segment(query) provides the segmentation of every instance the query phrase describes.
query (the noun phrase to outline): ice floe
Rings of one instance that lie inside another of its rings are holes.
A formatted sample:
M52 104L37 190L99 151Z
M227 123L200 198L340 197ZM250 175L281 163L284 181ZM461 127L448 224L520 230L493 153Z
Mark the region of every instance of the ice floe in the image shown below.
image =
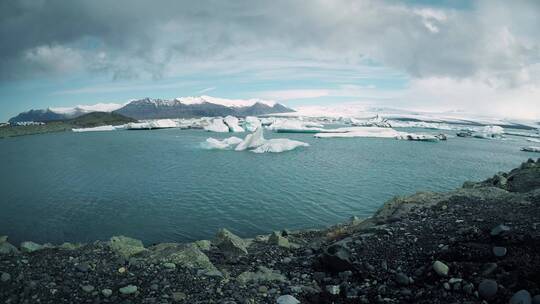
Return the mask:
M247 116L245 119L245 121L244 126L247 131L252 132L253 132L262 126L262 124L260 120L256 117L252 116Z
M301 119L296 119L280 118L282 119L277 119L271 124L266 129L272 130L278 133L313 133L324 132L323 125L319 123L311 121L305 121Z
M207 139L203 144L202 142L202 147L206 149L216 149L223 150L230 149L234 146L237 145L243 141L241 138L236 137L232 137L226 138L222 140L216 139L211 137Z
M175 120L169 119L158 119L160 120L143 121L134 123L130 123L126 124L126 129L131 130L145 130L158 129L171 128L175 128L179 127L177 122Z
M346 128L327 129L320 133L313 135L318 138L351 138L355 137L378 138L391 138L403 140L418 141L423 141L434 142L447 139L446 135L442 134L437 135L423 134L418 134L398 131L394 129L385 127L344 127Z
M243 151L249 149L255 148L262 145L265 141L263 134L263 128L259 128L254 132L252 133L247 135L243 141L236 146L235 150L238 151Z
M205 142L201 144L203 148L225 150L232 149L236 144L235 151L244 151L249 150L255 153L264 153L268 152L275 153L283 152L292 150L298 147L306 147L310 145L303 142L283 138L266 140L263 135L263 129L261 126L252 133L247 135L243 140L236 137L231 137L221 140L213 138L208 138Z
M102 126L87 128L75 128L71 130L74 132L89 132L108 131L113 131L124 128L124 125L120 126L104 125L106 126Z
M527 141L531 142L540 143L540 139L532 138L528 138Z
M491 139L495 139L502 138L503 136L504 130L502 127L498 126L485 126L479 130L479 132L473 135L476 138Z
M242 132L246 131L239 125L239 119L233 116L226 116L223 120L223 121L228 127L230 132Z
M266 140L263 144L251 151L257 153L267 153L265 152L278 153L288 151L295 149L298 147L307 147L310 145L308 143L282 138L277 139L272 139Z
M522 146L521 151L530 152L535 152L540 153L540 147L536 146L530 146L528 147L523 147Z
M229 132L229 126L227 126L224 122L222 118L214 118L208 125L203 128L207 131L214 132L220 132L222 133Z

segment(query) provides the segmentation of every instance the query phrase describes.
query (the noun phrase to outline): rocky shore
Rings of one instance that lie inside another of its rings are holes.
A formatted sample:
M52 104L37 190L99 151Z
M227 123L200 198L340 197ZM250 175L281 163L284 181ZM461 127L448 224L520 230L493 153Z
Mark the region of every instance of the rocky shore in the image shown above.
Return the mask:
M322 230L282 231L249 239L242 239L225 229L220 230L213 239L186 244L164 243L146 247L138 240L123 236L114 236L108 242L98 241L91 244L64 244L57 246L24 242L18 247L11 245L7 237L0 237L0 303L278 303L283 304L306 303L483 303L540 304L540 162L530 160L508 173L500 173L480 183L466 182L463 187L446 193L420 193L407 197L398 197L388 202L369 219L352 218L350 222Z

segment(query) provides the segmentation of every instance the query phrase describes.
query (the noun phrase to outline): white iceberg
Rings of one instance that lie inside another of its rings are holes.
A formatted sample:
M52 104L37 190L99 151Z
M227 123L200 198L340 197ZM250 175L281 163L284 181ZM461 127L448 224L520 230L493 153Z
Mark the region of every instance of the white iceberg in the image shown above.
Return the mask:
M259 127L256 131L251 134L248 134L243 141L236 146L235 150L238 151L243 151L249 149L255 148L261 146L265 141L263 134L263 129Z
M272 124L267 127L267 129L272 130L278 133L317 133L324 132L323 125L315 122L299 120L300 119L277 119Z
M377 114L376 116L367 120L361 120L353 118L350 118L351 124L354 126L362 126L379 127L383 127L390 128L392 127L388 120L382 117Z
M256 117L252 116L249 116L245 118L245 122L244 126L247 131L252 132L253 132L262 126L262 124L260 120Z
M479 130L479 133L474 135L475 138L492 139L502 138L503 136L504 130L502 127L498 126L485 126Z
M229 131L234 132L243 132L245 131L239 124L239 119L233 116L228 116L223 119L223 120L225 124L229 127Z
M202 147L206 149L212 149L225 150L230 149L234 146L237 145L242 142L242 139L241 139L237 137L231 137L220 140L210 137L203 143L202 142Z
M74 132L89 132L108 131L114 131L118 129L122 129L123 127L124 126L120 126L104 125L106 126L102 126L87 128L75 128L71 130Z
M528 138L527 141L531 142L540 143L540 139L532 138Z
M158 120L153 120L145 121L134 123L130 123L126 124L126 129L131 130L147 130L156 129L173 128L177 128L179 124L175 121L171 119L160 119Z
M339 138L362 137L385 138L399 138L404 134L391 128L377 127L349 127L347 128L341 128L325 130L325 132L318 133L313 136L320 138Z
M540 147L532 146L528 146L530 147L523 147L522 146L521 151L530 152L535 152L540 153Z
M263 128L258 128L254 133L248 134L244 140L236 137L232 137L221 140L213 138L208 138L205 142L201 144L203 148L224 150L231 149L236 144L235 151L241 151L250 150L255 153L264 153L268 152L275 153L283 152L292 150L298 147L306 147L310 144L298 141L286 139L274 139L266 140L263 136Z
M229 132L229 128L224 122L222 118L215 118L210 122L211 123L203 128L207 131L214 132L220 132L222 133Z
M266 153L264 152L278 153L292 150L298 147L307 147L310 145L303 142L287 139L282 138L278 139L272 139L266 140L263 144L251 151L257 153Z

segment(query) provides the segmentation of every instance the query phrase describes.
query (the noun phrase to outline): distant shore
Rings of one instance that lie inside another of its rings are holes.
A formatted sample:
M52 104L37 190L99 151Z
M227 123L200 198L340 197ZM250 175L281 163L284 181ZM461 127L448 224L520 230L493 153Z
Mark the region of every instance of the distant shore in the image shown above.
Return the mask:
M65 243L58 246L25 242L18 247L11 245L7 237L0 237L0 300L5 303L32 302L49 303L71 302L112 303L393 303L483 303L539 303L540 299L540 184L540 160L530 160L508 173L500 173L482 182L468 182L461 188L445 193L426 192L390 200L369 219L352 218L350 222L319 230L281 231L244 240L225 229L220 230L213 240L203 240L192 243L164 243L146 247L138 240L122 236L114 236L107 242L97 241L90 244Z

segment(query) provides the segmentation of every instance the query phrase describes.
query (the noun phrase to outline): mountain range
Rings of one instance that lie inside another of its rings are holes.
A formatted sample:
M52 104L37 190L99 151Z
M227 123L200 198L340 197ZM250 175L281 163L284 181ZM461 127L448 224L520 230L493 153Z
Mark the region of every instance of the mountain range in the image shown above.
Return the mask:
M44 122L56 121L76 118L84 114L100 111L117 113L131 118L140 120L145 119L178 118L213 116L225 116L229 115L240 116L246 116L294 112L294 110L276 102L259 99L250 99L246 100L217 98L209 96L200 96L198 97L183 97L170 100L146 98L131 101L125 104L99 104L91 106L78 106L71 108L59 108L33 109L19 114L8 121L11 123L27 121Z

